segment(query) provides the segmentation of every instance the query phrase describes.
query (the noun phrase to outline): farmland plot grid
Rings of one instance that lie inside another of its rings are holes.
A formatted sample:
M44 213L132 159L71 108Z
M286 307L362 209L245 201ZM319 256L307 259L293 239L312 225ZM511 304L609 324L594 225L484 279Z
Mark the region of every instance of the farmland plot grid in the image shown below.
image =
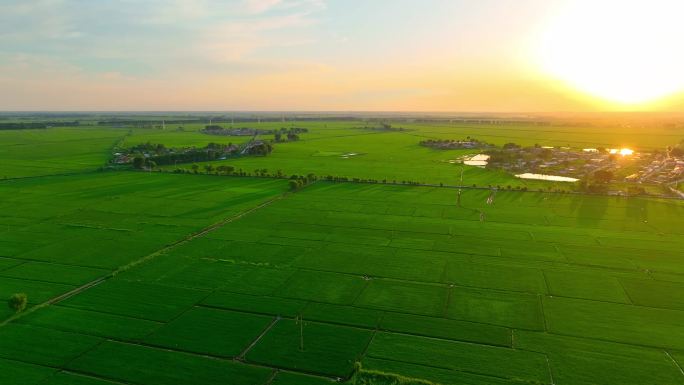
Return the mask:
M682 273L674 245L652 243L661 256L656 259L634 245L596 243L597 238L657 240L654 227L640 225L638 220L620 223L609 218L628 203L618 199L595 198L610 207L601 218L587 216L574 223L560 200L574 197L545 198L536 194L502 193L496 207L482 207L491 213L483 223L467 209L453 209L453 192L438 188L352 185L320 183L176 246L125 271L105 283L22 318L20 325L39 325L57 333L70 313L103 315L98 318L135 319L150 332L130 333L135 337L105 336L109 341L67 365L69 369L117 381L154 384L156 380L133 367L128 373L113 373L102 365L116 365L111 356L144 357L149 363L175 362L181 358L218 376L235 372L246 383L280 382L274 370L241 369L248 364L328 378L347 377L358 359L367 367L447 383L528 383L589 384L603 370L629 372L622 383L637 383L648 375L664 384L680 384L684 378L662 349L684 350L679 304L650 294L663 289L680 293ZM229 337L231 322L281 317L245 355L244 364L224 360L239 355L242 350L208 342L221 333ZM487 193L474 191L464 194L463 206L480 209ZM657 327L634 340L635 326L644 320L657 321ZM682 209L665 202L649 207L653 212ZM576 251L578 245L588 249L603 257L591 258ZM198 313L214 315L222 320L210 327L200 325L212 318ZM383 206L384 214L363 214L371 206ZM572 276L585 277L595 290L583 287ZM634 305L624 296L629 289L642 303ZM668 229L667 219L653 220L655 228ZM184 375L180 372L165 383L182 383ZM84 324L80 332L87 336L93 329ZM132 302L130 292L143 298ZM594 230L587 231L584 224L594 224ZM163 306L161 298L174 298ZM19 327L14 322L2 329ZM595 361L582 359L590 353ZM59 309L61 316L49 316ZM652 273L664 275L656 280Z

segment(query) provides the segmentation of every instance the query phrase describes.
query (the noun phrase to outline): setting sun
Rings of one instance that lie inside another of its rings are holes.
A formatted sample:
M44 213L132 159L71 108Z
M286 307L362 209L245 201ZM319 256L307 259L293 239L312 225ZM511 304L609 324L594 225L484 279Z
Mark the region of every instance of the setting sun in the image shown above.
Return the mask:
M629 0L589 1L582 0L568 3L550 22L543 35L539 50L539 60L543 71L568 84L571 88L608 101L629 105L649 103L684 90L684 53L681 48L681 38L684 34L684 26L681 22L681 16L684 12L684 3L677 0L661 0L653 2Z

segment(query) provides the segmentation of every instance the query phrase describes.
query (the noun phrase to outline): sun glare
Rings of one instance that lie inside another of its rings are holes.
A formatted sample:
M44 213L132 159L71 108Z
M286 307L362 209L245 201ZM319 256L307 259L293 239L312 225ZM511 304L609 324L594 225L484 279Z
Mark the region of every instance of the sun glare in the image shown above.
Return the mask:
M573 0L560 10L543 33L539 50L539 60L544 72L567 83L577 90L606 100L623 104L644 104L677 93L684 90L684 49L681 40L684 36L684 23L680 20L684 12L684 0L603 0L599 1Z
M623 149L610 149L609 152L611 154L618 154L624 157L624 156L628 156L633 155L634 151L630 149L626 148L621 148Z

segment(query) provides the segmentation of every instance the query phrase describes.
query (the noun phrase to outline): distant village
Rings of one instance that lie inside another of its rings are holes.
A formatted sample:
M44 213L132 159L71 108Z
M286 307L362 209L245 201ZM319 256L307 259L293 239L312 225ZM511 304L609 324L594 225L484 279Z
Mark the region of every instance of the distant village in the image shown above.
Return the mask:
M473 138L467 137L466 139L458 140L452 140L448 139L440 140L431 139L419 142L421 146L429 147L435 149L440 149L444 150L451 149L484 149L493 148L496 146Z
M264 156L270 154L273 148L270 142L259 140L253 140L242 145L211 143L204 147L194 147L172 148L167 147L162 144L145 143L128 148L120 149L114 153L112 163L118 165L122 165L131 164L134 168L141 169L150 169L158 166L184 163L223 160L233 157L248 155Z
M232 128L225 128L215 125L210 125L199 131L205 134L223 136L252 136L251 140L241 144L234 144L210 143L204 147L189 147L173 148L160 144L156 144L148 142L136 145L129 148L120 148L114 153L111 162L116 165L132 164L134 168L143 169L153 168L157 166L166 165L208 161L224 160L231 158L250 155L259 156L266 156L272 152L274 143L298 141L301 133L309 132L306 128L295 127L276 129ZM272 139L256 138L260 135L273 135Z
M684 178L684 154L679 147L669 148L662 151L644 152L638 152L628 149L587 148L577 149L566 147L552 147L544 146L522 147L509 142L500 149L488 150L488 167L503 169L512 173L528 172L568 176L580 179L586 178L599 171L612 172L611 180L628 182L661 184L672 183Z
M299 134L305 133L309 132L307 128L297 127L288 127L290 128L283 127L279 129L267 129L243 127L241 128L225 128L219 125L209 125L200 131L207 135L230 136L246 136L269 135L274 135L274 141L278 142L285 141L295 141L299 139Z
M385 122L380 122L380 123L376 125L377 124L369 125L367 124L361 127L352 127L355 129L359 129L375 131L388 132L392 132L407 131L407 129L400 127L393 126L392 124Z
M679 183L684 182L684 142L664 149L640 152L625 148L580 148L541 146L539 145L524 147L514 143L507 143L500 147L470 137L460 140L421 140L420 145L440 150L461 149L479 149L483 152L475 156L467 156L451 162L502 170L521 178L556 181L579 182L579 189L594 192L608 192L621 193L613 187L608 187L612 183L626 183L631 192L641 193L645 191L642 186L651 185L661 186L666 193L670 192L684 197L683 193L675 188Z

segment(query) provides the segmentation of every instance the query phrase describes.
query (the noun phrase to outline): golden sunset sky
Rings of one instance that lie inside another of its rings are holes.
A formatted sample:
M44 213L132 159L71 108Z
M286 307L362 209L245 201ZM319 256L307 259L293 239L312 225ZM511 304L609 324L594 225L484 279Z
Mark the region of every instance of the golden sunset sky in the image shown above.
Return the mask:
M511 112L643 110L648 111L681 111L684 107L684 24L680 19L684 12L684 0L234 0L117 1L97 0L3 0L0 4L0 110L281 110L328 111L465 111Z

